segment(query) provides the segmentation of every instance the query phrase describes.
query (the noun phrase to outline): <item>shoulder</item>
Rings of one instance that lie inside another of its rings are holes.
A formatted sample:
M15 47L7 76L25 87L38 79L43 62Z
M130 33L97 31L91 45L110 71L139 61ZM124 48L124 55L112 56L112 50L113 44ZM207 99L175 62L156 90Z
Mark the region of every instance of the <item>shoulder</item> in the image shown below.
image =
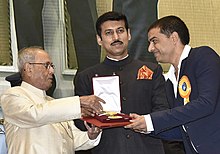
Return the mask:
M160 74L162 72L162 68L161 65L156 63L144 61L139 60L135 60L132 62L137 64L136 65L140 68L144 66L146 66L146 67L154 72L158 72L159 70Z
M151 69L155 69L161 66L157 63L150 62L146 61L138 60L133 60L133 63L135 63L141 66L144 65Z
M201 47L192 48L190 54L192 56L198 56L201 55L199 56L203 55L201 56L208 55L219 57L217 53L216 54L215 50L208 46L199 46Z
M3 94L7 95L11 95L19 97L20 96L25 95L30 92L26 89L20 86L14 86L16 87L12 87L6 90Z
M12 87L6 90L4 93L16 93L14 94L24 92L24 89L20 86L16 86Z
M220 58L216 51L214 50L210 47L206 46L202 46L200 47L192 48L187 59L191 61L197 62L201 63L210 61L208 62L211 63L216 63L217 61L217 64L219 60L220 62Z
M92 73L101 68L103 64L102 63L98 63L100 64L97 64L93 66L91 66L81 71L77 72L76 76L77 75L84 75Z
M1 96L1 105L4 101L2 100L8 99L12 99L16 100L20 98L27 98L29 96L28 91L19 86L15 86L15 87L10 88L5 91Z
M219 71L220 63L220 58L218 54L211 48L207 46L200 46L202 47L192 48L191 50L188 57L183 61L183 66L192 72L196 73L197 74L202 74L211 75L211 72L216 75Z

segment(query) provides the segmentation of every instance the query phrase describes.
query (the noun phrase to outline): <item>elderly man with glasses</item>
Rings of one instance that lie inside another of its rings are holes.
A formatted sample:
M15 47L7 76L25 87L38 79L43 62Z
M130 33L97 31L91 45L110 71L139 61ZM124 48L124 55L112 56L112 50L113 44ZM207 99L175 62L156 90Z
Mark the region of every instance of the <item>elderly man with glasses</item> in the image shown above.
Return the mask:
M4 118L4 124L6 132L6 139L8 147L8 154L12 154L16 153L21 154L44 154L48 153L57 154L63 153L74 154L76 150L83 150L91 148L98 144L100 139L100 129L94 126L89 127L85 122L88 132L83 132L76 128L72 119L81 118L82 115L93 115L96 113L100 113L102 109L100 102L106 103L101 99L93 95L80 97L76 96L66 98L54 99L51 97L47 96L45 91L49 89L52 85L54 70L54 66L47 52L45 52L41 47L28 47L30 48L25 48L19 51L18 60L18 67L21 74L22 82L20 86L16 86L9 89L1 96L0 101L2 107Z

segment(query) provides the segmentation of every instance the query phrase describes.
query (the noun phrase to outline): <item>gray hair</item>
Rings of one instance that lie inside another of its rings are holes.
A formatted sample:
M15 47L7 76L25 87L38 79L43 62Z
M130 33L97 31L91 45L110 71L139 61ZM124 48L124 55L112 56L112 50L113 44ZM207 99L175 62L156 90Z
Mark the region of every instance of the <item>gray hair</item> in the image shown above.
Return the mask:
M43 48L38 46L31 46L33 47L29 47L21 49L18 54L18 66L19 72L23 72L22 71L25 63L34 62L35 62L35 58L37 53L39 50L43 50Z

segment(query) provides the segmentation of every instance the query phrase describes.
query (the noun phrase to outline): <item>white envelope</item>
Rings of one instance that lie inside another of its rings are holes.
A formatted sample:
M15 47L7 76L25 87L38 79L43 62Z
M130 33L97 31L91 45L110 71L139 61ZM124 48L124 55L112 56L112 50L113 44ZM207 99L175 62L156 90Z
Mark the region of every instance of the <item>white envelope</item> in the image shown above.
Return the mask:
M105 77L94 77L93 80L93 85L94 95L95 95L103 99L106 103L107 104L103 104L102 102L103 110L106 111L114 111L120 113L121 109L120 96L119 79L119 76L107 76Z

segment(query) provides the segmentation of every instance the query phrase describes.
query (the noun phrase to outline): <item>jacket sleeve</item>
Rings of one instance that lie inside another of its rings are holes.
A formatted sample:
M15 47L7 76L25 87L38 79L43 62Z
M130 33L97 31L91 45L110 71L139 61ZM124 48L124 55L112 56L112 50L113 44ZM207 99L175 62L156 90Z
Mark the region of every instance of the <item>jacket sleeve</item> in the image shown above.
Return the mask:
M18 87L16 88L12 88L2 95L0 100L5 119L6 121L18 126L18 127L25 128L31 128L58 122L70 120L80 118L81 116L81 112L79 98L78 96L64 98L47 100L43 98L26 91L22 90L22 89Z
M74 136L74 145L75 149L74 149L75 151L82 150L86 150L90 149L94 147L99 144L101 133L95 140L91 140L89 139L87 131L82 131L80 130L75 126L73 121L70 122L72 126L72 132Z
M178 126L183 125L187 125L191 123L199 123L201 119L206 118L215 114L215 112L219 111L219 105L220 101L219 97L220 91L220 70L219 72L220 64L220 60L219 56L215 53L211 49L206 47L198 50L198 54L193 55L195 56L190 56L186 59L188 63L183 66L183 62L181 68L184 67L183 74L188 76L191 83L192 89L190 96L190 102L183 106L175 107L175 108L159 112L151 113L151 117L153 122L154 128L156 133ZM179 100L183 99L179 97Z

